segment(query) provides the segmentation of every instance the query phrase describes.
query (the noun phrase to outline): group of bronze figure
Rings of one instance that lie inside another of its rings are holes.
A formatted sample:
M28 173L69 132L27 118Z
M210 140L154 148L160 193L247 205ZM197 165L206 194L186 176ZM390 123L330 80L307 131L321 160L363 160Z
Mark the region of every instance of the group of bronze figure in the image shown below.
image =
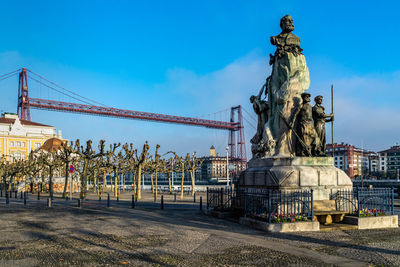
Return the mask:
M280 26L282 31L279 35L271 37L271 43L277 47L276 52L270 56L270 65L272 65L272 73L267 79L257 96L251 96L250 101L253 105L254 110L258 117L257 133L251 140L253 157L288 156L301 156L305 157L318 156L325 156L326 142L325 123L334 119L334 113L326 114L322 104L323 96L315 96L315 106L311 106L310 101L311 95L306 92L310 84L309 75L304 56L300 47L300 38L292 33L294 29L293 19L287 14L281 19Z
M293 121L289 122L282 117L283 121L292 132L296 139L295 142L295 152L296 156L325 156L326 146L326 142L325 123L334 120L334 114L326 114L325 109L322 105L323 97L319 95L314 98L315 104L312 108L310 101L311 95L305 92L301 94L302 99L302 103L296 110L293 117ZM258 117L257 133L251 140L252 143L257 143L261 141L264 129L264 125L267 123L268 119L269 106L266 100L261 99L262 90L258 96L251 96L250 100L253 105L254 110Z

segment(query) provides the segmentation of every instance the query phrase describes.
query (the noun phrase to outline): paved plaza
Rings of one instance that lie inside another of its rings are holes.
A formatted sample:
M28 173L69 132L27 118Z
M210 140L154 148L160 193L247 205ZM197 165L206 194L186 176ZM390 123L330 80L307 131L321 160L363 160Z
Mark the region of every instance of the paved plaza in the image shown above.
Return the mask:
M377 265L382 266L400 266L400 229L365 230L361 231L356 230L320 232L273 234L251 229L231 221L218 219L204 215L199 208L199 193L195 204L192 197L186 195L184 201L174 202L174 195L165 195L164 210L160 209L160 197L155 204L152 195L147 192L143 201L138 202L133 210L131 206L131 192L123 193L119 203L112 199L111 207L107 209L105 198L100 202L93 196L89 195L89 200L84 202L81 208L77 207L77 201L54 200L51 208L46 207L46 196L37 201L36 195L31 195L25 207L21 199L12 199L10 204L6 206L4 196L0 201L0 221L1 225L0 246L0 266L180 266L361 266ZM203 208L207 207L204 200Z

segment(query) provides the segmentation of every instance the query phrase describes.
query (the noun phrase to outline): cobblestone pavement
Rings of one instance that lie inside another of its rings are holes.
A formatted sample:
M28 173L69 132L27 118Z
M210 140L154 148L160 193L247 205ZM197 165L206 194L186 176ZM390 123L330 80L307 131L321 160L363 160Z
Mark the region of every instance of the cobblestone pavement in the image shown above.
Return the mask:
M342 231L276 234L266 233L251 229L233 222L209 217L200 212L198 203L194 204L190 196L183 202L173 202L173 197L165 196L166 201L164 210L160 210L160 203L152 203L152 196L148 195L144 198L146 202L138 202L135 209L131 208L130 196L127 192L118 203L112 202L111 208L106 208L105 201L85 201L82 208L78 208L75 201L55 200L51 208L47 208L45 197L38 201L31 196L26 207L21 200L11 199L11 204L5 205L4 198L0 199L0 266L145 266L366 266L370 265L389 266L400 266L400 229L367 230L359 231L354 230Z

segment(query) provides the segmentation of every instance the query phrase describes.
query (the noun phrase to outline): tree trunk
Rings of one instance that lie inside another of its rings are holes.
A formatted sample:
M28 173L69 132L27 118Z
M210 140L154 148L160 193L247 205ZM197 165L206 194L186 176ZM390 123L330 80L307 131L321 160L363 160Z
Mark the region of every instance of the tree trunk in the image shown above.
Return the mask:
M183 192L184 176L184 163L182 163L181 166L182 166L181 169L182 167L181 172L182 172L181 187L180 198L182 201L183 197Z
M194 170L191 170L190 173L192 188L192 196L194 196L195 191L195 187L194 174Z
M154 193L154 185L153 178L153 174L151 171L150 175L151 181L151 189L153 195Z
M140 200L141 198L141 180L142 170L142 166L140 165L138 166L137 175L137 199Z
M49 169L49 186L50 194L50 198L53 198L53 166L50 166Z
M125 174L122 174L122 178L123 188L123 192L125 192Z
M69 162L67 162L65 166L65 179L63 193L62 197L65 198L66 196L66 191L68 186L69 166Z
M81 179L81 198L83 198L83 197L86 192L86 188L87 172L86 174L87 170L87 168L88 162L86 158L84 161L84 163Z
M169 189L170 194L172 194L171 180L170 173L170 172L167 173L168 177L168 181Z
M102 191L104 192L107 185L107 179L106 181L107 174L105 170L104 169L103 176L103 184Z
M156 198L157 200L158 188L158 184L157 186L158 182L158 172L156 168L155 175L155 192Z
M118 193L118 168L114 168L114 196L117 197Z

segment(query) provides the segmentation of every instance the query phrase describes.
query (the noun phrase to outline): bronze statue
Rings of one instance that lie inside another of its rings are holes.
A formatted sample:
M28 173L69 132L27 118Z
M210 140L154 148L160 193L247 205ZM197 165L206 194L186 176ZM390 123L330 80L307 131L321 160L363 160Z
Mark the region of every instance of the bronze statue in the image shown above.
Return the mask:
M285 15L280 21L280 26L282 30L280 34L276 36L272 36L270 40L272 45L276 45L277 49L274 55L270 54L270 65L274 64L276 58L280 58L286 53L291 53L296 56L302 54L302 50L300 47L300 38L293 34L292 31L294 31L293 18L289 15Z
M317 156L321 155L321 150L320 141L314 127L312 109L311 105L309 104L311 95L308 93L302 93L301 95L303 102L300 106L296 114L296 122L297 124L295 128L299 140L296 141L296 156ZM311 150L311 155L309 154Z
M323 101L323 97L319 95L314 98L315 102L316 103L312 109L312 115L314 122L314 127L317 134L320 140L320 147L321 154L325 155L326 147L326 142L325 123L328 122L333 121L334 119L334 115L333 113L329 114L324 114L325 108L321 105Z
M253 138L249 141L253 144L257 144L261 141L266 122L268 121L268 118L269 106L266 100L262 100L261 97L266 85L264 84L261 89L258 95L256 96L252 95L250 98L250 101L253 105L254 112L257 114L258 118L257 131Z

